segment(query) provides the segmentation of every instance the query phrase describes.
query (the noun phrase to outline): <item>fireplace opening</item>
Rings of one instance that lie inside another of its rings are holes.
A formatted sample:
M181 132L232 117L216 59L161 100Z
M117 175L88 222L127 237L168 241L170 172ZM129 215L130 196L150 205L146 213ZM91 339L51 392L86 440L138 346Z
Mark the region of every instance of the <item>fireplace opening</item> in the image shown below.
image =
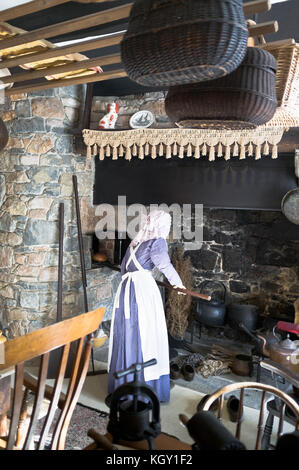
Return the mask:
M131 243L131 239L127 233L120 232L116 230L114 232L109 234L109 238L99 240L95 233L92 234L92 245L91 249L92 265L97 266L104 263L112 265L120 266L123 258L130 243Z

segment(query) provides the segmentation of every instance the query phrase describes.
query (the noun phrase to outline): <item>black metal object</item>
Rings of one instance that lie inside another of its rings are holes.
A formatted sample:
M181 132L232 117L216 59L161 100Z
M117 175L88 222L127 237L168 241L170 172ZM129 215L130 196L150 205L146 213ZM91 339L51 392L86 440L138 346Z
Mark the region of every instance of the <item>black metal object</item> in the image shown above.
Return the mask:
M283 158L273 159L269 156L263 156L260 160L231 158L228 162L221 157L210 163L207 156L199 159L189 158L181 159L174 155L170 160L163 157L153 159L146 157L142 160L133 157L131 161L120 159L113 161L110 157L103 160L95 159L95 169L94 204L108 203L114 205L118 203L118 194L125 195L127 204L141 203L146 205L163 203L170 205L174 203L183 204L203 204L205 208L221 208L263 210L281 210L281 200L288 190L293 189L296 185L296 177L294 173L294 154L283 154ZM296 236L297 227L291 223L286 221L287 230ZM113 175L113 185L109 184L111 172Z
M87 291L86 289L87 285L86 274L85 263L84 250L82 232L81 220L79 202L78 189L77 176L73 174L73 183L75 198L76 213L77 217L78 240L79 249L80 257L81 270L82 280L84 299L84 307L86 312L88 312L88 308Z
M194 450L246 450L245 446L242 442L235 438L231 432L223 425L211 411L200 411L195 414L192 417L186 424L189 433L196 443L196 446L192 446Z
M233 303L227 306L227 320L229 324L233 327L239 328L239 325L242 324L248 330L252 333L255 329L257 324L258 316L258 307L254 305Z
M222 298L218 299L212 296L211 300L209 301L194 298L196 301L196 307L195 318L200 322L205 325L215 327L223 326L225 322L226 308L226 289L225 285L221 282L217 281L212 281L206 280L201 283L199 291L203 294L203 289L209 284L220 285L222 292Z
M151 387L138 380L138 376L145 367L157 364L156 358L143 363L135 363L125 370L114 373L115 378L119 379L133 373L134 375L134 380L119 387L112 393L110 409L109 423L107 429L112 435L115 443L120 439L131 441L135 441L148 440L150 449L154 449L154 438L161 432L160 419L160 404L157 396ZM152 417L150 422L150 412Z
M82 281L84 300L84 304L85 312L88 312L87 285L86 273L85 262L84 249L82 233L81 219L79 202L78 187L77 176L73 174L73 184L75 197L75 201L77 221L78 238L78 242L80 257L81 271ZM92 372L87 373L88 376L93 375L97 375L106 374L108 370L101 370L95 371L94 360L94 351L92 347L91 352Z
M238 324L238 328L242 331L244 332L253 340L255 347L253 351L257 357L256 361L253 360L253 364L256 364L256 381L260 383L261 375L261 369L260 362L264 359L263 348L263 341L252 333L244 324L243 322L239 322Z
M57 308L57 322L61 321L62 319L62 297L63 269L63 250L64 228L64 203L60 203L59 208L59 249L58 272L58 285Z
M56 322L62 321L62 304L63 282L63 252L64 230L64 203L60 203L59 208L59 247L58 270L58 280L57 303L57 309ZM47 374L47 379L52 379L56 378L57 374L58 367L60 362L63 348L58 348L50 352L49 366ZM65 377L70 377L71 373L72 361L72 356L70 353L68 360Z
M238 328L247 334L253 341L257 349L257 351L262 357L263 353L262 351L263 347L263 341L255 335L245 326L243 322L240 321L238 324Z
M81 271L84 302L84 306L85 312L88 312L87 285L86 273L85 264L84 250L82 232L81 220L80 211L79 201L78 188L77 176L73 174L73 183L75 199L76 213L77 219L78 241L79 250L80 256ZM94 360L94 353L92 347L91 352L91 357L92 363L93 373L95 373Z

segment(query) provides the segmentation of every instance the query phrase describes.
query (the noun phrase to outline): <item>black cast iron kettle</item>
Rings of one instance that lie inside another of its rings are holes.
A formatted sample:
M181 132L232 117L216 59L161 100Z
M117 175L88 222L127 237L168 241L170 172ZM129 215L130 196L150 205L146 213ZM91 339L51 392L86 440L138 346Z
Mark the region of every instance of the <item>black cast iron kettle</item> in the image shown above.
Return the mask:
M134 373L134 380L118 387L112 394L111 400L109 421L107 429L113 436L113 442L116 443L120 439L128 441L135 441L148 440L150 449L154 449L154 438L161 433L160 418L160 404L157 396L151 387L138 380L138 376L144 368L153 365L157 363L157 359L153 359L144 363L138 363L134 364L128 369L114 373L115 378L119 379L130 374ZM150 423L150 412L153 420Z
M222 292L218 297L214 291L212 297L209 302L199 299L197 300L196 309L196 317L198 321L205 325L214 327L218 327L223 326L225 322L226 308L226 289L225 285L221 282L212 280L206 280L201 283L199 287L201 293L209 284L218 285L221 287Z

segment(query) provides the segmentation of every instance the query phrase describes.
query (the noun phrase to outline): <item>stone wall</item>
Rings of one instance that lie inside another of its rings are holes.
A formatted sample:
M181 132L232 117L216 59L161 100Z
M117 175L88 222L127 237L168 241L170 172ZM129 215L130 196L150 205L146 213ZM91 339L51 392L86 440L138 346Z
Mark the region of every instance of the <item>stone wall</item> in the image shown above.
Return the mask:
M198 288L201 282L206 279L222 281L227 289L228 301L252 303L259 306L261 315L286 318L291 322L294 318L294 303L299 295L299 227L289 223L280 212L233 210L204 209L203 228L203 244L201 250L186 251L185 255L190 256L193 267L194 288Z
M0 112L9 130L9 143L0 156L0 320L1 326L8 337L14 337L53 322L56 318L58 246L58 225L59 203L64 201L65 209L64 263L63 282L63 318L84 312L83 301L80 262L78 251L76 216L73 190L72 175L77 174L83 230L88 232L93 230L93 208L92 204L94 177L93 161L87 161L80 135L85 93L85 87L75 86L23 95L13 96L1 105ZM112 276L90 271L91 263L90 254L91 238L85 235L84 239L88 286L89 309L95 308L100 305L110 305L113 292Z

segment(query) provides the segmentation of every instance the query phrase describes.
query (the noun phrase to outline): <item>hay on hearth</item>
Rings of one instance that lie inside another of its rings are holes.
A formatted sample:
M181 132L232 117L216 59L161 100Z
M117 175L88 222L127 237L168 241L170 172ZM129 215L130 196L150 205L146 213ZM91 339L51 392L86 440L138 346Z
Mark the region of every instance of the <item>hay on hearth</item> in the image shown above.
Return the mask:
M187 295L180 295L174 291L170 291L168 297L166 309L166 314L167 326L170 334L173 338L181 340L184 339L184 335L188 325L188 319L191 309L192 298ZM187 289L191 289L192 283L192 275L190 257L184 258L184 253L183 248L180 247L175 249L172 258L172 262L181 279L183 284Z
M216 360L212 356L208 355L206 359L202 361L198 367L196 368L196 372L202 376L203 378L207 378L211 376L217 376L230 372L229 366L227 362L226 361Z

